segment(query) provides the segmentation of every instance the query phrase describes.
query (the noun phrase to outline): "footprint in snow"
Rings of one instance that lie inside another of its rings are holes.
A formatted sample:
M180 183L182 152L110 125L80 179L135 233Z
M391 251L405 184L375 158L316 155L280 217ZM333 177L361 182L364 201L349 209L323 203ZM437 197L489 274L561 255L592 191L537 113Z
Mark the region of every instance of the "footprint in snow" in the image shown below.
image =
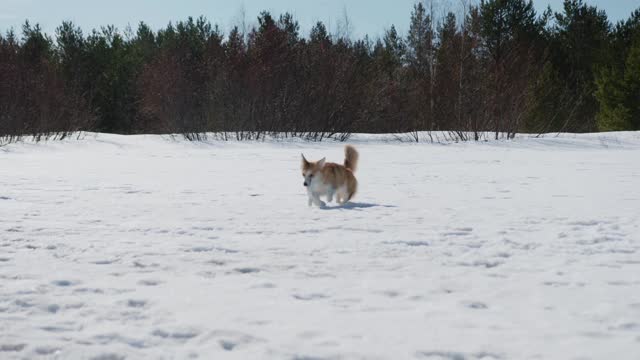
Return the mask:
M227 351L231 351L238 345L235 342L226 340L220 340L220 342L219 342L222 348Z
M117 259L113 260L114 259L104 259L106 260L101 260L93 261L90 263L97 265L109 265L114 263L117 262Z
M580 220L578 221L574 221L567 223L570 225L578 226L583 227L587 227L599 225L600 224L605 222L603 222L595 220Z
M452 230L442 233L442 235L447 236L465 236L470 235L473 230L473 228L469 227L462 227L460 228L455 228Z
M192 230L203 231L214 231L219 229L209 226L194 226L193 225Z
M307 301L324 299L329 297L330 296L324 294L318 293L312 293L310 294L296 294L292 295L292 297L298 300Z
M223 350L230 351L236 350L238 348L254 343L259 342L263 342L263 340L248 334L239 332L223 330L216 330L205 336L208 339L218 339L218 343Z
M213 259L206 262L206 264L208 264L214 266L224 266L226 263L223 261Z
M201 271L196 274L199 276L208 279L212 279L216 277L217 276L215 272L211 271Z
M162 283L162 281L149 279L144 279L146 280L142 280L138 281L138 284L144 286L156 286Z
M464 302L463 304L464 306L472 309L481 310L488 309L488 307L485 303L476 301L472 301L468 302Z
M238 250L231 249L219 247L214 248L216 251L228 254L233 254L241 252Z
M46 311L53 314L57 313L60 309L60 306L56 304L53 304L46 306Z
M49 346L40 346L35 349L35 353L39 355L51 355L59 353L61 350L60 348Z
M609 330L629 331L640 331L640 323L628 322L629 323L625 323L615 326L613 326L609 327Z
M452 351L427 351L423 352L419 352L415 355L420 359L437 360L496 360L503 359L503 357L495 353L483 352L468 354Z
M18 299L13 302L14 304L15 305L22 308L29 308L34 306L34 304L30 303L30 302Z
M125 356L120 355L112 353L107 353L105 354L101 354L91 358L91 360L124 360L125 358Z
M275 284L271 283L263 283L251 287L251 289L273 289L277 287Z
M215 250L215 248L214 247L202 246L197 246L189 249L185 250L185 252L194 252L198 253L205 252L210 252Z
M382 291L378 291L374 293L385 296L391 298L395 298L401 295L402 294L398 291L392 290L386 290Z
M245 274L256 273L261 271L262 270L258 268L248 267L244 267L242 268L238 268L234 269L234 271L241 274Z
M55 333L59 333L72 332L78 330L70 327L54 326L41 326L40 329L47 332Z
M179 340L188 340L193 338L199 335L199 331L188 329L172 331L168 331L160 329L157 329L152 332L152 335L158 337L167 339L168 338Z
M426 241L387 241L382 243L385 243L383 244L396 245L402 245L410 247L423 247L430 246L430 244Z
M1 345L0 346L0 352L19 352L23 350L27 345L25 344L3 344Z
M469 262L461 262L457 264L461 266L474 267L479 267L488 269L496 267L501 265L505 262L497 260L493 261L487 260L475 260L477 261Z
M71 281L67 280L57 280L52 282L53 285L61 287L68 287L73 285L75 284Z
M127 302L127 306L129 307L136 308L142 308L146 306L148 301L144 300L129 299Z

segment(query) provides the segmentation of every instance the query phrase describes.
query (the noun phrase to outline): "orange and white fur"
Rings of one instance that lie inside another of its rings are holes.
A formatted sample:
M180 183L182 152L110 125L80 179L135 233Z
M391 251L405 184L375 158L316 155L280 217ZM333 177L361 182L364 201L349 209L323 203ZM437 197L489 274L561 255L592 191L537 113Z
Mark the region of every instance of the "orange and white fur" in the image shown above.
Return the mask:
M346 145L344 165L333 163L326 163L325 158L315 162L309 162L302 154L302 174L304 178L304 185L307 189L308 199L308 206L314 204L321 207L327 206L325 202L320 200L320 196L326 196L328 202L332 202L335 195L337 203L342 205L349 201L354 195L357 189L357 181L354 175L357 166L359 154L354 147Z

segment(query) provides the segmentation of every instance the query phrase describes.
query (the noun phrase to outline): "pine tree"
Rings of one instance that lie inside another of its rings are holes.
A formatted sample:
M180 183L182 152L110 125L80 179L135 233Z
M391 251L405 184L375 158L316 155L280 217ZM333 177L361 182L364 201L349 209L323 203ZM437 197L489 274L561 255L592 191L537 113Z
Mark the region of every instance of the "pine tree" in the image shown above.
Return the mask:
M437 91L434 95L435 99L436 115L438 117L440 125L447 129L454 130L459 130L458 115L459 98L458 96L460 76L461 48L461 33L458 29L457 22L455 14L450 12L446 16L443 21L438 27L438 38L440 43L437 54L438 71L436 75L436 85Z
M554 56L551 60L571 93L572 103L576 105L565 115L568 117L567 122L571 124L568 130L579 131L593 131L597 130L596 115L598 111L598 104L595 97L596 87L594 71L609 61L609 35L611 27L605 12L588 5L581 0L564 0L564 12L556 14L556 24L554 40L552 43Z
M629 52L629 56L627 58L625 72L625 87L627 94L626 103L631 114L631 130L640 130L640 33L636 39L634 44Z
M489 75L489 97L493 126L496 140L505 131L510 138L521 128L521 119L526 112L526 96L532 76L537 70L537 60L535 56L535 47L543 25L537 21L537 16L531 0L481 0L480 7L482 19L482 36L487 56Z
M406 58L406 46L403 40L398 34L396 29L394 25L392 25L389 30L386 31L383 39L383 43L389 67L397 69L402 65Z
M600 105L600 109L597 116L599 131L607 131L640 130L640 36L638 38L628 51L628 55L622 73L617 67L613 66L605 69L600 72L596 80L597 87L596 96Z
M406 58L409 69L407 76L411 108L408 112L411 125L417 138L417 131L426 130L432 130L436 128L436 124L434 116L435 50L434 34L431 15L420 2L414 6L411 16L411 20L406 42Z

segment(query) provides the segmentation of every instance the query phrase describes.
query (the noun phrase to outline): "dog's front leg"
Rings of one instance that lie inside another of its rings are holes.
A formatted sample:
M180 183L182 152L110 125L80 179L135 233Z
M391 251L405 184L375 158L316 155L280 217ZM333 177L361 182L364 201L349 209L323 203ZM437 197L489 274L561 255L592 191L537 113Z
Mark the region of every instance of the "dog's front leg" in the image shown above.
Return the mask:
M327 202L329 202L329 203L333 201L333 198L335 191L334 189L330 187L327 192Z
M313 201L317 206L321 207L325 207L326 205L326 203L320 200L319 195L317 194L313 194Z
M313 193L309 190L307 190L308 200L308 206L311 207L314 201L314 197Z

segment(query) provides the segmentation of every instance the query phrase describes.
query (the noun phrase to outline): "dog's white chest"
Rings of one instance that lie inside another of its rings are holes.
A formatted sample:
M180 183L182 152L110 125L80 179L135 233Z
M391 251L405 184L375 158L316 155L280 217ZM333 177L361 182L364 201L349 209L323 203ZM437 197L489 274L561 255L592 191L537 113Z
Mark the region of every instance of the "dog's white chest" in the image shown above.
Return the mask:
M314 179L308 187L308 192L318 195L325 195L328 191L329 186L325 184L320 180L322 179Z

